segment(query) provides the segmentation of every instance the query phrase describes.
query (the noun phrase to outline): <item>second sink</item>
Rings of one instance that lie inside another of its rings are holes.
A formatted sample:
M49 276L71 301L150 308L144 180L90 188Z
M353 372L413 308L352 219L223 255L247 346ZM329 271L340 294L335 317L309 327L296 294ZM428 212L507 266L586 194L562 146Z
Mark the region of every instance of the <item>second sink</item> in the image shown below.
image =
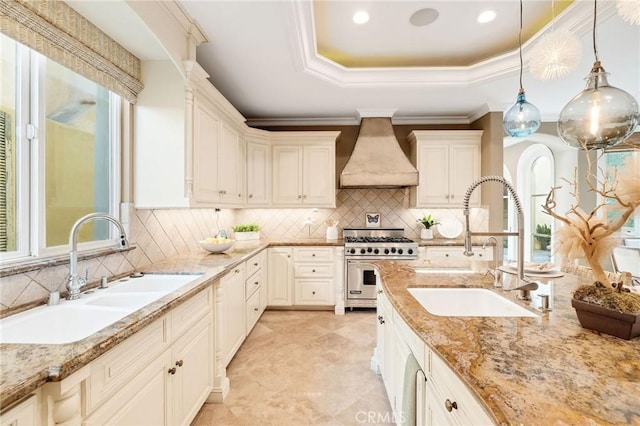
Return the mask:
M408 288L409 293L430 313L439 316L493 317L537 317L536 314L488 289L478 288Z

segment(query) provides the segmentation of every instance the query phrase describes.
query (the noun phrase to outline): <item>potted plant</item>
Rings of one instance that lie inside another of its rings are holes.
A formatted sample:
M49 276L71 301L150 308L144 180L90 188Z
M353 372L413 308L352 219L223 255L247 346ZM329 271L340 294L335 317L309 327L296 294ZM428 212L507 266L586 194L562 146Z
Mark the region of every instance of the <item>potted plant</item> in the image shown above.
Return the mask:
M421 230L420 238L424 240L433 239L433 232L431 228L440 222L430 214L423 214L423 217L416 220L423 225L424 229Z
M551 233L551 227L546 224L536 224L536 234L535 239L536 245L536 249L540 249L545 250L549 247L551 239L550 237Z
M260 239L260 235L259 231L260 229L258 224L252 223L247 224L240 224L232 226L232 230L234 231L234 236L237 241L250 240L256 240Z
M591 158L586 154L587 166L586 183L590 191L599 195L599 203L590 212L586 212L579 207L578 184L575 174L572 182L564 178L571 186L571 193L575 201L564 215L555 212L556 203L555 199L556 193L561 187L551 188L542 209L562 224L555 233L555 251L567 260L583 258L590 268L595 281L578 287L573 294L572 303L582 327L594 330L626 339L630 339L640 335L640 294L631 292L625 288L625 281L630 281L630 275L627 271L620 282L611 282L601 264L609 258L619 239L618 232L640 204L640 180L637 175L640 165L639 156L629 156L625 164L612 176L598 177Z

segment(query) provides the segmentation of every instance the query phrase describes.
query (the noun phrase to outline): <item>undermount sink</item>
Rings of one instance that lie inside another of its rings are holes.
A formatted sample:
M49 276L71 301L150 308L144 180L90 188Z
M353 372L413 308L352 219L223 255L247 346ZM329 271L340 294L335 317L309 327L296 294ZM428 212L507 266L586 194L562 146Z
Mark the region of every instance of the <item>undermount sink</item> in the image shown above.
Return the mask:
M488 289L478 288L408 288L409 293L430 313L439 316L491 317L537 317L536 314Z
M71 343L86 338L132 313L189 283L199 276L194 274L147 274L140 278L131 278L110 283L108 288L85 293L77 300L63 300L58 305L37 307L0 320L0 343L59 344Z

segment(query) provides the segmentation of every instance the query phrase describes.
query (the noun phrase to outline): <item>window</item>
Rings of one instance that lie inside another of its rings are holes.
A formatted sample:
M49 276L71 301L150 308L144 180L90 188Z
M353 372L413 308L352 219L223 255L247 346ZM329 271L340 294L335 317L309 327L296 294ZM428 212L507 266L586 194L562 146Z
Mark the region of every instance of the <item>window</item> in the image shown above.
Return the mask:
M552 261L551 249L552 241L553 219L544 213L541 206L545 203L547 195L555 181L555 165L553 156L549 148L542 144L535 144L526 148L521 155L518 162L518 192L521 199L525 219L524 230L525 238L524 245L525 251L524 256L525 260L537 262L547 262Z
M91 212L104 212L117 216L119 195L119 150L120 98L108 90L1 34L0 76L2 92L0 101L0 260L62 254L68 250L69 231L77 219ZM89 245L95 247L110 243L111 230L107 222L88 222L81 228L79 242L98 242Z
M598 162L599 170L604 173L608 180L612 180L617 175L630 172L624 168L630 166L630 161L634 156L636 161L634 164L638 164L638 157L640 157L640 150L629 150L627 151L618 151L606 152L600 157ZM625 237L640 237L640 209L636 209L620 230L621 234ZM620 215L620 210L610 209L607 212L609 222ZM608 200L608 204L615 204L614 200ZM639 173L636 169L636 173Z

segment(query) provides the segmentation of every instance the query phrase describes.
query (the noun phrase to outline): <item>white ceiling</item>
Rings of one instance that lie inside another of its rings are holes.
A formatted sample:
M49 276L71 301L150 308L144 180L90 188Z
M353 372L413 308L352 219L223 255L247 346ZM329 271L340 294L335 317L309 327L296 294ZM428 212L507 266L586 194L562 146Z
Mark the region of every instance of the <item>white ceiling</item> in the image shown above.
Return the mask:
M311 1L281 0L180 0L183 7L200 26L209 40L197 48L197 58L218 90L254 125L303 124L352 124L359 120L358 110L394 110L394 123L468 123L488 111L502 111L514 103L519 88L518 77L519 63L517 46L519 4L516 0L481 1L439 0L427 2L383 0L356 0L324 1L315 6ZM541 110L544 121L555 121L562 107L584 87L584 80L594 61L591 33L593 2L578 0L556 16L554 23L533 34L551 10L551 0L524 0L524 52L525 66L531 48L545 31L568 29L579 35L583 52L577 69L563 79L546 82L534 79L525 68L523 83L528 99ZM597 46L603 66L610 74L609 82L640 99L640 28L624 21L618 16L612 0L599 0ZM134 30L140 23L110 2L109 10L116 14L118 26L104 12L96 13L96 3L84 0L69 3L144 60L157 59L163 54L144 31ZM409 22L410 13L423 7L432 7L441 12L438 20L430 26L414 27ZM419 60L434 66L386 67L352 67L362 58L388 64L397 59ZM497 8L498 16L493 23L481 26L472 22L480 6ZM351 10L365 6L372 18L360 28L351 23ZM321 40L321 52L340 51L341 57L354 61L348 67L336 63L319 54L316 40Z

